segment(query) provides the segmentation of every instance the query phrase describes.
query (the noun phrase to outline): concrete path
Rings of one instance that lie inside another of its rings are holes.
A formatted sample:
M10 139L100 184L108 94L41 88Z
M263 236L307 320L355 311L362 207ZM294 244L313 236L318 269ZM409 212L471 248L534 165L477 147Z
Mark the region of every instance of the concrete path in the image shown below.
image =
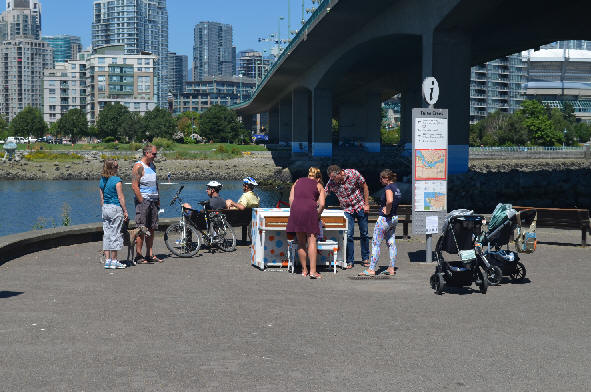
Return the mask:
M235 253L213 255L206 253L192 259L167 258L163 264L143 265L124 270L104 270L97 257L101 243L90 243L35 253L9 262L0 267L0 391L435 391L591 391L591 289L591 250L578 247L580 232L537 230L543 242L534 254L521 257L528 270L529 283L492 286L486 296L467 288L437 297L427 283L435 266L408 261L420 257L424 239L399 240L399 274L391 280L351 280L362 268L332 273L324 270L323 279L315 281L285 272L261 271L248 265L248 247L240 247ZM162 237L157 237L157 249L166 257ZM382 265L386 265L387 252L383 248Z

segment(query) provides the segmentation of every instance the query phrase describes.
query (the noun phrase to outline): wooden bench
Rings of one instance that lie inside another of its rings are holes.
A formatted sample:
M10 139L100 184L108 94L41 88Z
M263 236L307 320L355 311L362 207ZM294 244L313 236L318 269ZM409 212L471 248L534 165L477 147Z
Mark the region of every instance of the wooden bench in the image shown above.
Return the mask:
M412 223L412 205L399 205L397 210L398 218L399 216L398 224L403 223L403 239L410 239L409 232L409 224ZM379 205L370 205L370 209L368 218L368 222L375 223L379 214ZM340 209L340 206L328 206L327 209Z
M572 229L577 229L581 230L582 238L582 246L586 246L586 239L588 230L591 234L591 223L588 209L574 209L552 208L541 208L517 206L513 206L513 208L519 211L526 209L533 208L537 209L537 216L536 227L545 228Z

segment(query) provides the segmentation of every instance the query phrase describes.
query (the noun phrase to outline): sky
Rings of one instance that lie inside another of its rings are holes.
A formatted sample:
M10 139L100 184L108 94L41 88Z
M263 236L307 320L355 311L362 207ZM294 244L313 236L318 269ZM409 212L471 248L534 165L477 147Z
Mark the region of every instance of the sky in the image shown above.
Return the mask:
M272 44L268 42L258 42L258 38L267 38L272 34L277 32L280 23L281 38L286 40L288 9L291 9L291 31L299 28L302 15L302 0L167 0L167 6L169 17L169 51L186 55L192 58L193 36L194 25L202 21L214 21L233 25L233 42L238 51L246 49L266 50L269 54ZM64 34L81 36L84 49L91 45L92 4L94 0L41 0L42 10L42 35L55 35ZM305 9L313 7L312 0L303 0ZM0 11L5 11L7 2L0 0ZM284 17L284 21L280 21L279 17Z

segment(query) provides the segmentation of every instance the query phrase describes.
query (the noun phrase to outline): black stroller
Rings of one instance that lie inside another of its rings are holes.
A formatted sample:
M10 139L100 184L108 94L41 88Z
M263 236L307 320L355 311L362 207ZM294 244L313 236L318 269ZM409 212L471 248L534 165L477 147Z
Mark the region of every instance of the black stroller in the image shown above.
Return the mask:
M494 274L499 277L498 282L490 282L493 283L500 283L502 276L509 276L513 282L521 282L525 280L526 274L526 269L517 252L510 251L508 244L513 239L515 230L517 230L517 239L516 244L520 252L527 253L532 253L536 248L535 223L538 212L534 209L526 209L518 212L512 209L504 211L500 209L499 214L495 214L499 208L498 205L489 224L489 231L482 234L479 240L486 249L483 253L494 269L499 271L501 274ZM524 230L525 226L529 228L529 232ZM495 219L495 215L499 215L500 219ZM506 249L501 248L506 245Z
M484 266L481 254L475 250L475 239L481 232L484 217L480 215L472 215L472 211L464 210L454 210L447 215L443 228L443 233L437 242L435 251L437 264L434 274L430 278L430 284L437 294L441 294L446 286L471 286L474 282L479 288L481 293L486 294L489 282L486 270ZM443 251L452 254L457 254L461 257L459 261L445 261L442 254Z

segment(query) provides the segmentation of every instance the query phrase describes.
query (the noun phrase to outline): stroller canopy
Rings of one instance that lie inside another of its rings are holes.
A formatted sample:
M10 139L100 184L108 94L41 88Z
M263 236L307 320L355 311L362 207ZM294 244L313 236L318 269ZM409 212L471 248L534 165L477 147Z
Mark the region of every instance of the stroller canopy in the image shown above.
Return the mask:
M507 204L499 203L496 207L492 214L490 221L488 224L488 231L492 232L494 231L506 222L510 220L516 213L511 204Z

